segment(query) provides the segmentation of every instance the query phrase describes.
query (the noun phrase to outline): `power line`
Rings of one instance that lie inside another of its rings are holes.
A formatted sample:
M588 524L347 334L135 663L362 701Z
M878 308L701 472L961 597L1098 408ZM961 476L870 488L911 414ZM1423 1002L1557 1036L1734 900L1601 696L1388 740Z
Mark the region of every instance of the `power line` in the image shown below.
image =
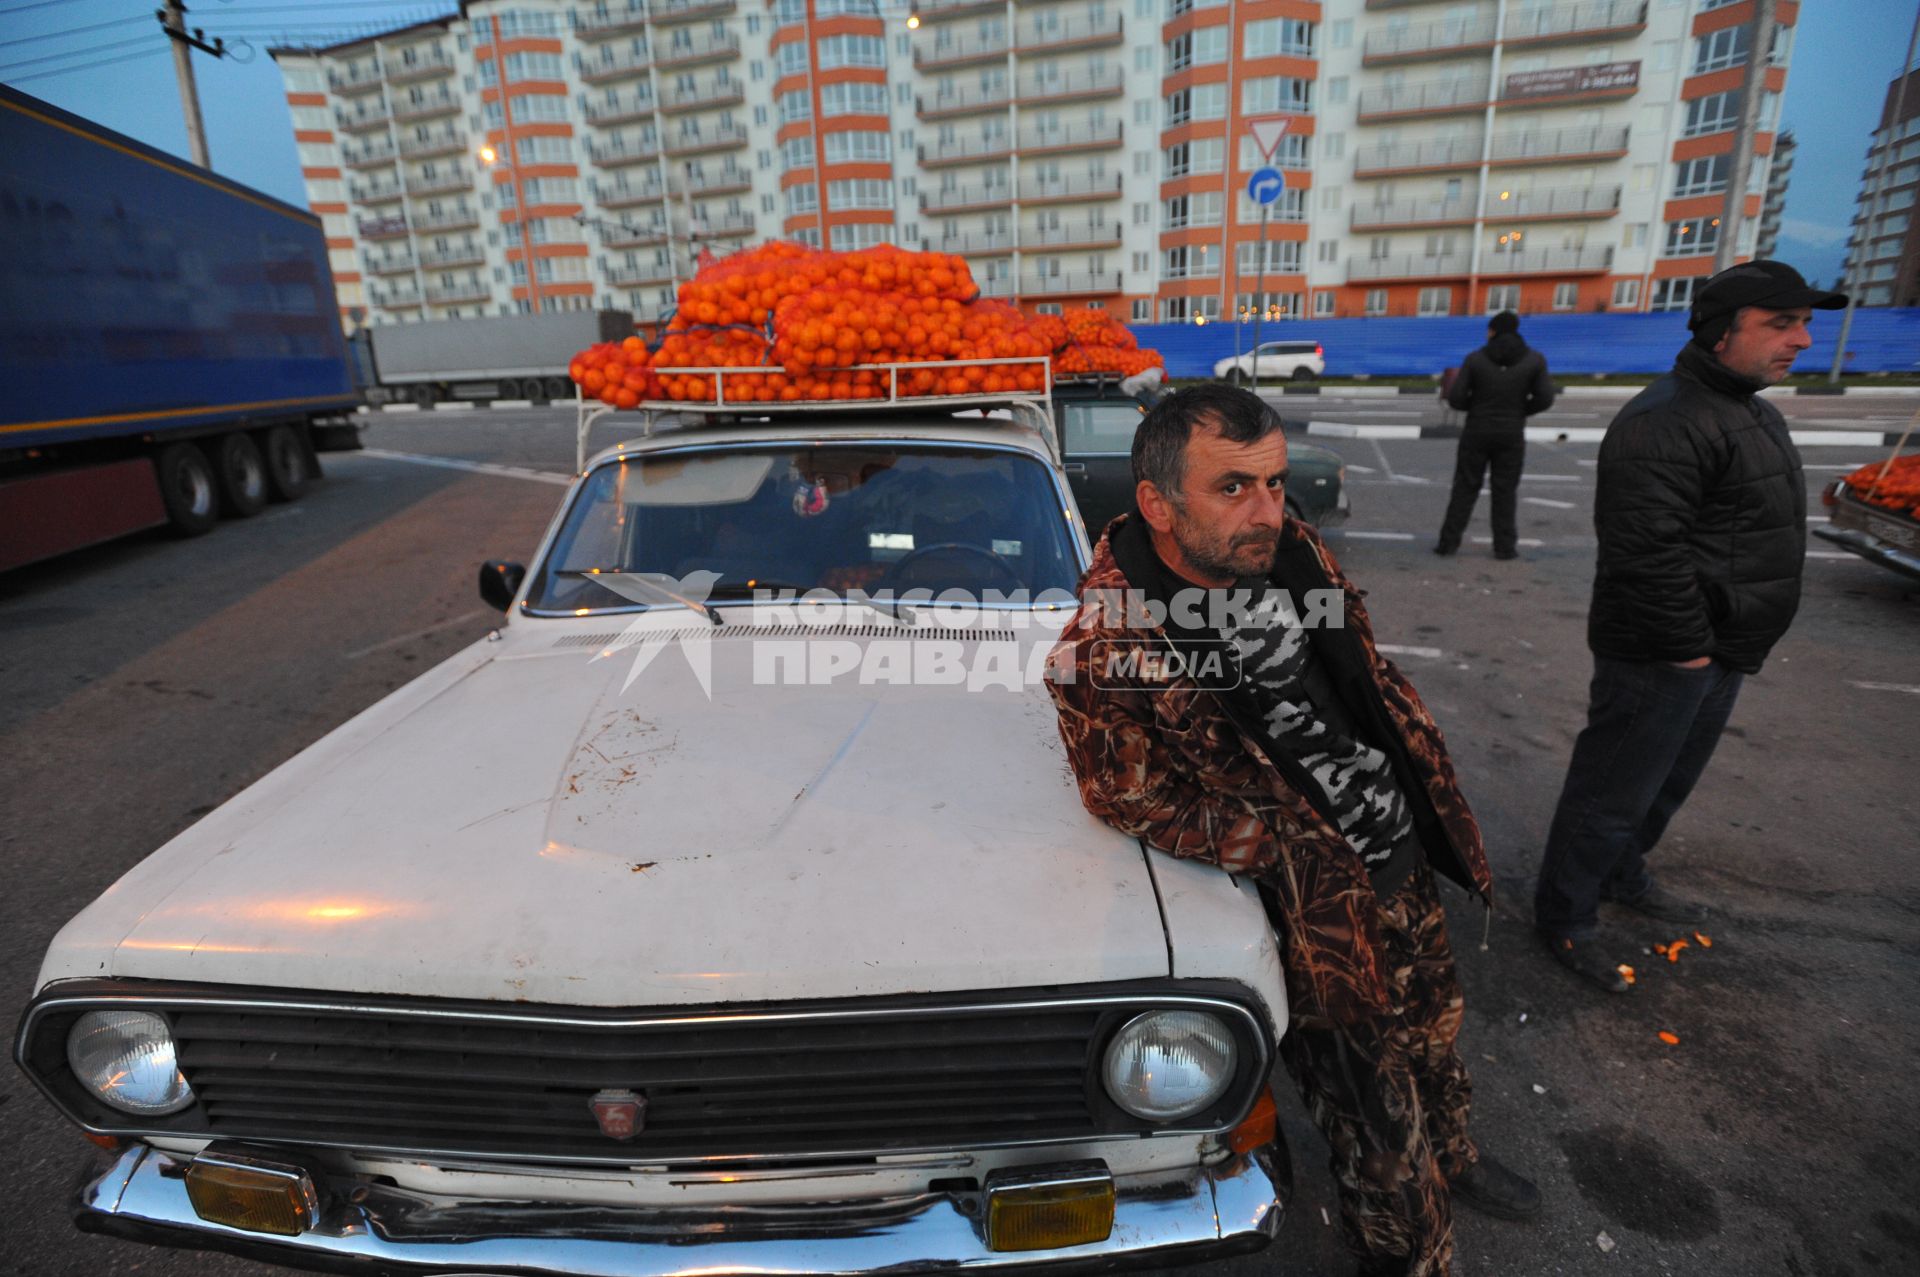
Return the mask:
M126 25L133 22L145 20L146 14L129 17L48 33L0 41L0 47L5 47L54 39Z
M59 4L72 2L72 0L36 0L36 2L23 4L0 9L0 15L4 15L49 7Z
M151 36L144 35L126 40L39 56L10 63L0 66L0 74L17 68L75 57L85 57L115 49L151 42Z
M74 66L39 72L29 75L9 78L9 83L18 84L40 79L94 69L100 67L152 56L168 52L167 46L161 45L132 53Z

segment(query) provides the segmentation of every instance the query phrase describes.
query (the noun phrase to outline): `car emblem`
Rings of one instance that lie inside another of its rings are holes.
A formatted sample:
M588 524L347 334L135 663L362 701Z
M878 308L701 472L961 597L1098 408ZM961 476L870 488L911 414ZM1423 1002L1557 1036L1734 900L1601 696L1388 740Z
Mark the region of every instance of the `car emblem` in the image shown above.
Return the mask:
M590 1098L589 1104L602 1134L614 1140L630 1141L643 1129L647 1104L644 1097L629 1089L603 1089Z

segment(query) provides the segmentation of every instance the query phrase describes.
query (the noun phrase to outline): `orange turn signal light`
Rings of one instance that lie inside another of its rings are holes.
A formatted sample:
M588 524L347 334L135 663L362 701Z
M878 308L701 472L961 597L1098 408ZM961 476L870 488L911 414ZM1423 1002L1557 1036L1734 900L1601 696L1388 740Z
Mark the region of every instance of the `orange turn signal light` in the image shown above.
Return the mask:
M1236 1154L1244 1155L1277 1139L1277 1110L1271 1087L1263 1087L1249 1113L1229 1134L1227 1140L1228 1147Z
M245 1231L295 1237L318 1221L318 1197L310 1177L303 1169L223 1155L202 1154L185 1171L186 1190L197 1215L204 1220Z

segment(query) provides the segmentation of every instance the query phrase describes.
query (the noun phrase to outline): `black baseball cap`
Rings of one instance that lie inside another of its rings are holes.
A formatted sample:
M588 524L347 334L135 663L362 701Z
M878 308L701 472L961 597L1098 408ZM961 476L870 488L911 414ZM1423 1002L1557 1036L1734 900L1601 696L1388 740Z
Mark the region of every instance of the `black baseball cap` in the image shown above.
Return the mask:
M1730 317L1742 307L1758 306L1776 311L1803 307L1829 310L1845 308L1848 300L1845 294L1815 289L1789 264L1771 260L1755 260L1731 267L1711 277L1695 296L1689 315L1689 328L1695 330L1717 318Z

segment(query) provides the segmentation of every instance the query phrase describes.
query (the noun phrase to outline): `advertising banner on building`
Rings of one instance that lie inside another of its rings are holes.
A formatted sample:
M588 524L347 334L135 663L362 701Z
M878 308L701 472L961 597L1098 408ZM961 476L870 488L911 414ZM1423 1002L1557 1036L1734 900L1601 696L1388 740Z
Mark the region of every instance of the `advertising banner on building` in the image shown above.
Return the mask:
M1506 77L1504 100L1562 96L1582 93L1611 91L1636 88L1642 63L1634 61L1514 73Z

